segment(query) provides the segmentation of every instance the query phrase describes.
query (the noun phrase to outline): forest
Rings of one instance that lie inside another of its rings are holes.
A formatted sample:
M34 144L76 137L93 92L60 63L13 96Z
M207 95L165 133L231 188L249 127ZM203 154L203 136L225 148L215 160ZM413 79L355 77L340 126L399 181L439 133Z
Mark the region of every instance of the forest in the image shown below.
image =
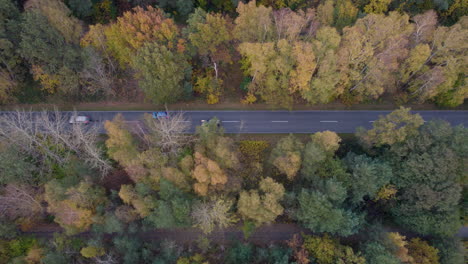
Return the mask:
M182 112L169 119L154 119L148 113L142 127L131 125L120 115L105 123L106 135L100 134L98 130L74 124L71 129L64 129L68 120L60 111L43 112L33 118L33 113L20 111L0 116L0 254L0 263L166 263L189 264L223 263L370 264L426 263L464 264L464 245L455 235L466 220L466 185L468 158L468 129L441 121L424 122L420 115L402 107L375 121L371 129L358 128L355 134L337 134L331 130L311 134L246 136L239 134L226 134L215 118L197 127L195 135L186 133L188 126ZM284 241L251 241L258 230L271 227L273 237L279 225L296 227L302 230ZM197 234L191 243L180 243L180 237L170 237L154 230L178 230L182 236ZM228 228L242 231L242 237L235 239L210 236Z
M246 105L263 103L275 107L290 109L297 104L312 105L339 102L349 105L390 100L399 105L410 103L430 103L442 107L453 107L463 104L468 95L468 87L466 82L468 37L468 3L464 0L262 0L255 1L217 0L0 0L0 104L78 102L149 102L156 105L201 99L207 104L218 104L229 98Z

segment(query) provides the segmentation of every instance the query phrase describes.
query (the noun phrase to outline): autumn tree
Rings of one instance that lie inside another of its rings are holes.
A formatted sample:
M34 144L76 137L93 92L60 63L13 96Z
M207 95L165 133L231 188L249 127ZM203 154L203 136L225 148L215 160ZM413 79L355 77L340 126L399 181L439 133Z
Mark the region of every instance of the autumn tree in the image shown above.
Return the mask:
M310 103L327 103L338 97L343 91L338 84L339 84L339 73L337 65L338 59L338 48L341 41L341 38L335 28L325 26L318 29L315 39L312 40L313 50L315 56L316 70L308 85L308 89L301 91L301 96Z
M34 79L40 82L43 90L51 94L59 93L63 95L75 97L79 95L79 78L78 74L81 70L83 66L82 61L82 54L77 42L73 41L73 36L66 37L56 28L51 23L45 15L39 10L35 8L32 8L24 13L21 25L21 41L19 44L20 55L32 64L32 72ZM53 53L48 51L54 50Z
M375 14L370 14L363 18L359 19L353 27L349 27L344 29L339 55L340 59L341 83L344 93L352 95L356 101L361 101L365 99L376 99L385 92L395 93L395 89L396 75L392 74L399 70L399 66L406 57L408 52L408 46L409 38L413 30L413 25L409 23L409 17L392 11L388 16Z
M429 245L426 241L422 240L419 238L412 238L408 245L409 254L412 258L409 263L414 264L423 264L427 263L427 264L431 263L438 264L439 262L438 250L435 248Z
M198 77L195 87L195 91L207 94L207 99L208 103L218 101L222 91L222 80L220 74L222 64L231 63L231 55L229 49L229 45L232 39L231 32L233 28L232 22L226 17L219 14L205 13L202 9L198 8L190 17L188 21L188 38L199 54L206 65L210 65L213 71L208 71L203 75ZM210 73L213 72L214 76Z
M50 25L54 28L59 31L67 43L71 43L78 44L83 33L83 27L81 23L78 19L71 15L71 11L62 1L56 0L28 0L25 4L25 9L30 10L36 10L46 17Z
M222 167L228 169L233 169L235 170L239 168L240 164L239 158L240 154L236 145L233 139L224 135L224 129L218 125L219 120L215 118L196 128L196 133L198 137L198 141L194 148L198 152L215 161Z
M244 219L252 219L258 226L264 223L273 222L276 218L276 217L282 214L284 209L280 203L284 195L285 190L282 184L276 182L272 179L268 177L260 181L259 188L258 190L242 191L237 204L238 211Z
M105 121L104 126L108 135L108 138L105 143L107 148L108 155L113 159L119 162L123 166L128 166L133 159L138 155L137 145L135 140L128 129L125 123L125 120L122 114L117 114L112 121Z
M107 202L104 189L89 182L83 181L78 184L78 185L67 188L61 182L53 181L45 185L45 199L48 204L47 211L55 216L54 221L61 225L65 229L67 233L71 234L88 230L91 225L98 206L104 206Z
M192 141L192 137L188 133L190 126L190 122L184 116L183 112L170 113L170 118L162 119L154 119L150 114L145 114L144 119L147 130L145 135L143 135L148 145L160 148L163 151L168 153L175 154L183 147Z
M293 51L292 47L286 40L282 39L277 42L257 43L244 42L239 45L239 52L244 57L241 62L244 70L246 74L252 77L252 81L248 85L249 92L253 94L257 94L268 103L283 107L291 107L293 100L291 94L294 92L290 90L290 83L291 73L295 64L292 53Z
M388 9L389 5L391 2L391 0L372 0L364 7L364 11L367 13L371 13L380 14L385 13Z
M41 203L43 198L41 190L24 184L15 184L11 183L4 186L0 189L0 208L3 213L1 217L8 220L12 221L16 220L19 224L24 221L30 221L43 215L45 209Z
M369 130L358 128L356 134L362 144L367 147L387 145L392 145L399 142L402 142L409 137L416 135L418 129L424 122L424 121L419 114L411 114L409 108L400 107L402 108L396 110L385 116L382 116L373 123L373 128Z
M327 233L323 237L317 236L304 236L304 247L307 251L313 260L314 260L319 264L343 263L356 264L362 264L366 263L366 260L359 252L355 253L351 247L343 245L336 239L331 238Z
M234 34L241 42L266 42L272 40L274 34L274 30L272 12L272 8L261 5L257 6L256 2L255 0L247 3L240 2L236 10L239 15L234 21L235 25Z
M0 41L1 45L0 54L0 105L14 100L13 95L20 81L22 81L24 77L25 69L22 65L22 60L20 55L16 49L20 41L20 39L17 33L19 31L20 23L20 13L17 7L9 0L2 0L0 3Z
M433 43L434 49L429 60L434 66L430 70L425 72L423 67L419 77L415 78L414 83L410 84L410 90L412 94L421 100L434 99L438 104L452 107L463 103L464 99L468 98L468 89L466 83L463 78L463 73L468 65L465 62L467 55L462 51L466 49L466 36L468 29L468 17L462 17L458 23L450 27L439 27L434 33L434 38Z
M192 173L192 177L196 180L193 187L196 193L203 196L207 195L209 190L216 190L223 189L224 185L227 182L228 178L226 174L220 167L216 162L204 156L201 153L197 152L194 155L194 169Z
M90 167L99 171L104 175L109 171L110 167L109 161L104 157L102 149L97 146L98 134L98 127L85 127L78 124L70 126L69 121L70 116L56 110L54 111L29 112L19 111L12 112L0 116L0 137L6 142L10 143L23 153L27 154L32 159L45 171L68 165L76 156Z
M131 11L126 12L114 23L104 28L104 33L106 37L106 48L119 62L123 67L132 62L132 59L140 48L146 43L154 43L149 46L163 46L171 52L183 49L179 40L179 30L172 19L166 17L162 10L148 6L146 10L138 6Z
M200 228L205 234L211 233L215 228L226 228L235 223L237 219L230 212L231 208L233 204L233 201L222 199L214 199L211 201L202 203L195 205L192 209L191 215L196 227Z
M292 134L288 136L281 139L274 148L271 153L270 161L280 172L285 174L289 180L293 180L301 167L302 161L302 153L304 146L302 142Z

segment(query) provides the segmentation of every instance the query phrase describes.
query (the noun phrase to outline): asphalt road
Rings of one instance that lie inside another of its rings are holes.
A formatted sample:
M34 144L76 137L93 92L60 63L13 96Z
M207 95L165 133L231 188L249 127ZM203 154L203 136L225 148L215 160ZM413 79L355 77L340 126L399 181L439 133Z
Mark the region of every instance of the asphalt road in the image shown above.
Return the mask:
M207 120L216 116L221 121L226 133L311 133L320 131L329 130L341 133L354 133L357 127L371 128L372 124L380 115L385 115L392 111L185 111L184 114L187 120L191 122L191 131L193 132L196 126L200 125L202 120ZM136 125L141 122L144 113L152 113L145 111L126 111L122 112L114 111L83 111L78 113L90 116L96 125L101 125L106 120L112 120L117 113L122 113L129 124ZM436 119L441 119L449 122L453 125L463 125L468 128L468 111L412 111L415 113L419 113L425 121Z

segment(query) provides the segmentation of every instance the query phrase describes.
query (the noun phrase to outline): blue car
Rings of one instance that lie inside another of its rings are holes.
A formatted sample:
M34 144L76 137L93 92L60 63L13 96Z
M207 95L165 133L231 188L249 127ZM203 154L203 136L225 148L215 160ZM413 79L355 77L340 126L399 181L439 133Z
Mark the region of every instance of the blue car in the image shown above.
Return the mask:
M158 119L166 118L167 119L169 118L169 114L165 111L162 111L158 112L153 112L152 114L153 118Z

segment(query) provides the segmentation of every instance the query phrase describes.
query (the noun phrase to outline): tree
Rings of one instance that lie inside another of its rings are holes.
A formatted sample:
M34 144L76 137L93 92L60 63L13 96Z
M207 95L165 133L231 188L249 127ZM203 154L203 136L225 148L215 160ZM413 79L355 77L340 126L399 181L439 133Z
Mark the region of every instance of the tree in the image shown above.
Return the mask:
M301 96L309 102L313 104L318 103L327 103L331 101L341 94L343 91L339 86L339 73L337 64L338 62L338 57L337 53L341 38L335 28L324 26L317 30L316 37L312 42L313 50L315 57L317 67L315 72L310 81L306 90L301 91Z
M18 111L7 114L0 117L0 135L5 141L10 143L22 152L27 154L39 164L50 170L55 166L59 167L64 166L75 157L79 157L90 167L99 170L104 176L110 168L109 162L103 155L103 151L97 145L98 135L98 127L86 127L76 124L70 127L69 120L69 116L65 115L57 110L49 112L43 111L39 113Z
M20 41L19 35L18 33L20 29L20 13L17 7L9 0L2 0L0 3L0 43L1 47L0 52L0 104L14 101L13 95L16 90L19 81L22 81L25 73L24 68L22 65L22 59L16 48Z
M145 94L153 103L160 104L174 102L181 98L190 86L187 81L191 72L190 66L185 59L184 55L178 52L173 52L166 47L154 42L148 43L139 49L137 54L134 58L132 64L137 71L136 75L139 80L139 85Z
M122 114L117 114L112 121L105 121L104 126L108 135L108 138L105 143L107 148L108 155L113 159L119 162L123 166L128 166L133 159L138 155L137 145L135 140L125 124L125 120Z
M319 264L345 263L354 264L362 264L366 263L365 258L361 256L360 252L356 253L353 252L352 248L343 245L336 239L331 239L327 233L323 237L315 236L304 236L304 247L313 259Z
M341 138L334 132L326 130L326 131L321 132L317 132L312 135L311 136L311 142L315 144L328 153L334 153L338 150L340 142L341 142Z
M232 37L230 33L233 28L232 22L227 18L219 14L206 14L202 9L198 8L195 13L191 15L188 21L189 23L187 28L188 34L188 38L199 54L202 58L207 60L207 65L211 65L212 71L207 71L205 77L198 77L197 82L195 87L195 91L207 94L208 103L215 103L222 92L222 79L220 79L219 73L222 63L231 63L231 56L229 48ZM213 71L215 76L211 76Z
M191 215L196 227L200 228L205 234L211 233L215 228L224 228L228 227L237 221L237 220L230 212L233 202L229 200L221 199L217 199L211 201L198 204L193 207Z
M398 264L402 262L398 259L384 246L380 243L374 241L370 241L365 243L362 249L363 254L365 258L368 263L394 264Z
M186 19L189 14L193 12L194 7L194 3L195 4L193 0L178 0L174 1L168 0L161 0L157 1L159 7L163 8L167 11L173 11L170 13L173 13L179 18L183 21Z
M195 192L203 196L207 195L209 190L222 189L226 183L228 179L227 175L225 173L219 166L216 162L207 158L197 151L194 155L195 166L191 176L196 179L193 187Z
M364 12L368 13L372 13L379 14L387 12L389 5L391 2L391 0L371 0L364 8Z
M409 23L409 17L392 11L388 16L374 14L370 14L363 18L359 19L353 27L348 27L343 30L343 36L339 54L340 60L339 64L342 79L340 84L345 91L345 94L352 95L356 101L361 101L366 98L375 99L385 92L395 92L395 75L391 73L397 72L402 61L406 58L408 51L407 45L409 41L410 36L413 31L413 25Z
M86 258L93 258L101 256L103 256L105 253L104 249L99 247L91 246L86 246L88 247L83 247L80 251L81 255Z
M393 145L390 150L392 167L394 168L394 178L392 179L399 191L397 196L398 202L391 211L398 223L421 234L430 234L440 236L450 236L456 232L460 225L458 205L461 195L460 179L464 176L460 172L464 170L467 151L457 145L465 144L467 131L463 128L453 129L448 123L431 121L419 128L419 133L407 139L403 142Z
M94 185L90 182L82 181L78 185L66 188L59 183L51 181L45 187L45 199L48 204L47 211L55 216L54 221L61 225L66 230L67 234L72 234L88 230L93 222L93 217L96 213L97 207L105 205L107 203L107 199L105 196L105 191L102 187Z
M34 186L39 183L43 183L44 179L38 176L38 169L36 165L32 163L25 157L21 151L14 147L8 144L0 144L0 184L2 185L10 183L15 183L30 185Z
M301 167L302 159L302 153L304 146L302 142L291 134L288 136L281 139L274 148L271 153L270 162L282 173L286 174L288 180L293 180Z
M363 201L365 197L369 197L371 199L376 199L378 193L385 185L389 183L393 176L391 166L387 163L377 159L373 159L364 155L359 156L349 152L345 159L347 166L350 171L350 177L346 179L346 183L348 184L350 193L351 201L354 203L359 203Z
M259 190L241 191L237 206L238 211L244 219L252 219L258 226L264 223L273 222L277 216L282 214L284 209L279 203L282 199L284 195L284 187L270 178L265 178L260 181L260 186Z
M258 43L244 42L240 44L238 49L240 53L244 58L241 61L245 73L251 76L252 80L248 86L249 93L257 94L268 103L283 107L291 107L293 100L291 95L293 91L290 90L291 73L294 67L295 63L292 46L284 38L276 42Z
M26 185L8 184L0 189L0 208L3 213L1 217L11 220L32 219L41 216L44 212L44 208L40 201L42 201L41 192L39 189L33 188Z
M116 23L113 23L104 29L104 33L106 37L107 50L112 54L123 67L132 62L132 59L140 48L146 43L154 43L149 46L163 46L168 50L173 52L177 51L182 52L184 47L179 40L179 30L172 19L166 17L162 10L148 6L146 10L140 7L136 7L131 11L125 12L122 16L118 18Z
M394 254L401 262L406 263L410 263L414 260L412 258L408 253L408 249L407 247L408 243L405 236L403 236L396 232L391 232L387 234L389 242L390 242L395 249Z
M81 23L78 19L71 15L71 12L68 8L62 1L56 0L28 0L25 5L25 9L30 10L38 10L41 14L45 16L52 27L59 31L64 38L67 43L71 43L78 44L83 33L83 28Z
M218 126L219 120L216 118L211 119L211 120L196 128L196 133L198 137L198 141L194 149L209 158L217 162L222 168L237 170L240 166L239 156L240 154L237 146L232 138L228 137L224 137L224 130L222 126Z
M323 191L302 189L298 197L299 207L295 215L300 222L307 228L315 232L327 232L333 234L337 234L341 236L347 236L356 233L361 221L360 217L353 212L344 208L343 207L343 203L346 198L346 190L342 184L334 180L328 180L323 188Z
M145 124L148 130L143 137L144 137L148 145L160 148L163 151L168 153L175 154L182 148L192 141L192 137L187 134L191 124L184 116L183 112L170 113L170 118L162 119L156 119L147 113L144 117Z
M85 18L91 15L92 11L93 4L91 0L68 0L67 3L69 7L73 12L75 16L81 19Z
M81 70L83 66L82 61L82 55L78 43L67 39L59 30L52 26L47 17L42 14L39 10L33 8L24 13L21 25L21 41L19 44L19 51L22 57L32 64L33 77L41 82L42 88L49 93L54 93L58 92L67 96L79 97L79 87L78 74ZM48 51L54 50L53 53Z
M257 6L256 1L254 0L244 4L243 2L239 2L236 10L239 15L234 21L235 25L234 34L241 42L265 42L269 41L273 38L274 34L274 30L272 12L272 8L261 5Z
M411 114L409 108L400 107L400 109L396 110L385 116L380 116L379 119L373 122L373 128L367 131L361 128L357 129L356 135L364 146L369 148L373 146L392 145L399 142L403 142L407 138L416 135L418 128L425 122L419 114Z
M186 227L190 226L192 223L190 215L192 207L192 197L184 193L173 184L164 179L160 180L159 198L157 201L157 207L145 220L147 221L157 228L163 228Z
M409 253L412 258L413 259L409 262L412 264L427 264L431 263L438 264L439 262L438 250L419 238L413 238L408 245Z

